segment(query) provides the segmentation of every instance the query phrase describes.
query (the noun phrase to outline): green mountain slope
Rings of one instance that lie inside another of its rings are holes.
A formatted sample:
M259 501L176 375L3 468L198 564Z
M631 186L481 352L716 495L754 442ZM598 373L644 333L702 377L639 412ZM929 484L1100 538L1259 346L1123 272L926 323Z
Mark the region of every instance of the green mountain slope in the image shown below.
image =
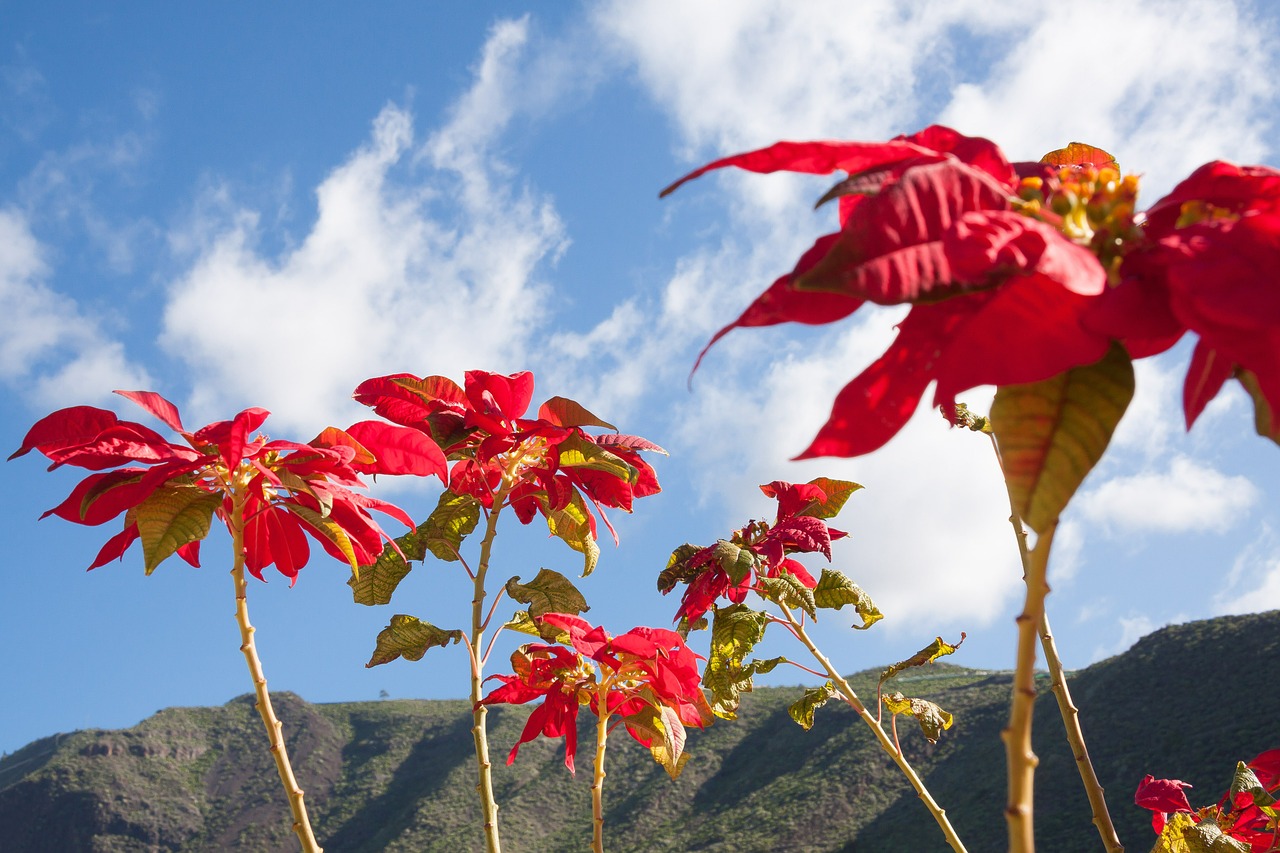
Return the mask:
M852 712L833 703L819 710L816 727L805 733L786 714L797 689L769 688L747 696L739 720L690 734L693 758L675 783L622 731L609 742L605 840L612 851L926 851L947 849L931 818ZM0 851L296 851L283 798L258 718L247 695L217 708L170 708L125 731L81 731L36 741L0 762ZM1134 788L1146 772L1191 781L1193 803L1217 798L1237 761L1280 745L1275 715L1280 686L1267 667L1280 654L1280 612L1199 622L1158 631L1127 652L1074 674L1071 683L1098 771L1127 848L1146 851L1153 841L1147 813L1131 805ZM399 701L312 705L289 693L274 696L318 837L329 851L462 851L482 849L467 704L460 701ZM1010 675L938 665L899 680L902 689L931 699L956 714L956 726L932 747L904 720L903 746L973 852L1004 849L1004 753L998 734L1006 719ZM580 774L571 778L563 766L562 744L540 741L525 746L511 768L501 762L523 725L528 709L497 707L489 719L505 850L548 852L587 849L590 838L589 756L579 755ZM1048 852L1100 849L1052 696L1045 694L1037 707L1035 744L1041 759L1036 792L1037 835ZM874 672L852 679L861 696L874 698Z

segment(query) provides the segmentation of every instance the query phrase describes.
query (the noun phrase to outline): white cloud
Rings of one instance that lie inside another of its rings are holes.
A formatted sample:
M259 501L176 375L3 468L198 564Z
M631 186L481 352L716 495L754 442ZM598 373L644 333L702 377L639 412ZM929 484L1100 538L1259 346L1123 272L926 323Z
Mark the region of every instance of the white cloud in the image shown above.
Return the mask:
M94 320L86 316L75 301L52 290L46 282L51 273L42 248L31 231L25 217L16 211L0 209L0 381L20 388L41 406L52 407L105 399L113 388L144 387L149 383L144 371L129 362L120 343L109 339Z
M1120 636L1112 642L1097 645L1094 650L1091 662L1124 652L1140 639L1155 630L1158 626L1149 617L1142 615L1134 615L1129 617L1121 617L1116 620L1120 631Z
M195 405L208 416L251 403L277 411L276 421L308 429L356 412L334 408L362 378L389 372L439 373L459 378L466 368L513 370L525 366L527 340L543 320L546 290L537 273L567 245L562 225L551 203L532 192L492 156L491 146L512 115L512 76L525 39L526 22L503 22L494 28L470 90L457 101L448 122L415 151L413 122L406 109L388 105L375 120L371 138L317 187L318 214L312 229L298 245L272 258L258 251L259 214L214 199L181 244L202 247L190 268L173 283L164 319L163 345L195 371ZM222 206L223 216L207 217Z
M1219 594L1214 598L1214 612L1219 615L1253 613L1280 608L1280 540L1265 522L1259 536L1245 547L1236 558Z
M1172 459L1167 472L1145 472L1111 479L1077 496L1073 504L1081 516L1109 535L1124 535L1148 532L1176 533L1183 532L1224 532L1239 522L1260 498L1262 492L1245 476L1229 476L1181 454Z

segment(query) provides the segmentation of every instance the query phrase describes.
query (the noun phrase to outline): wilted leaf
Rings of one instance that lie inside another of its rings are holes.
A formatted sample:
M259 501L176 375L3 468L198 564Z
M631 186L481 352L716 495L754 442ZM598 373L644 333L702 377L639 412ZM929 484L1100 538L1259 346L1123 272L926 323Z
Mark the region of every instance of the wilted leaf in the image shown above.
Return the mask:
M561 467L582 467L607 473L625 482L635 484L638 479L638 470L620 457L589 440L575 434L558 443L559 463Z
M157 489L138 505L133 515L143 548L145 573L149 576L160 563L186 544L204 539L209 532L213 514L223 501L220 494L208 492L194 485L165 485Z
M811 729L814 724L815 711L830 699L837 698L839 694L832 681L828 680L823 686L806 690L801 698L788 707L788 711L793 720L807 731Z
M863 621L862 626L854 625L853 627L860 630L866 629L883 618L883 614L877 609L869 595L839 571L824 567L817 585L813 591L814 602L817 607L838 610L846 604L852 604Z
M514 600L529 605L528 612L531 618L536 619L547 613L557 613L580 614L590 609L584 597L564 575L543 567L528 585L519 583L519 576L512 577L505 586L508 595Z
M401 545L404 557L388 543L373 564L360 567L359 573L353 572L347 583L352 590L355 603L370 606L388 604L398 585L411 570L411 565L404 559L413 555ZM415 536L414 532L397 538L397 543Z
M1250 853L1251 848L1249 844L1237 840L1223 833L1221 828L1213 818L1206 817L1196 823L1190 814L1178 813L1171 816L1151 853Z
M746 664L744 660L763 637L768 621L767 615L739 603L715 610L712 624L710 650L703 677L703 684L712 694L710 701L714 714L725 719L735 719L741 693L752 691L752 676L758 672L766 672L783 659L775 659L771 662Z
M765 598L788 607L799 607L812 618L816 618L814 591L808 588L789 572L783 571L777 577L759 578L759 586Z
M1239 793L1247 793L1252 797L1253 803L1259 807L1267 816L1275 817L1277 813L1275 808L1276 800L1261 783L1254 771L1243 762L1238 762L1228 796L1232 799Z
M689 561L704 549L700 546L687 543L675 549L669 558L666 566L659 576L657 586L659 591L664 594L668 593L678 583L687 583L694 579L703 571L702 567L690 567Z
M510 620L503 624L503 628L538 637L548 642L570 645L571 641L570 633L545 621L536 621L526 610L519 610L514 612Z
M716 562L725 572L731 582L736 585L741 583L748 576L758 563L758 557L751 549L744 548L725 540L720 540L713 547L713 558Z
M934 703L926 700L906 697L899 691L883 697L884 706L893 714L906 714L916 718L926 739L932 744L936 743L942 731L950 728L953 723L953 716Z
M413 560L425 558L425 551L429 551L437 558L446 561L457 561L462 542L475 528L481 515L480 502L469 494L458 494L446 489L441 495L436 508L411 536L416 536L416 542L413 548L417 556L405 551L406 556Z
M1056 521L1087 474L1103 454L1116 427L1134 394L1133 366L1125 350L1116 343L1105 357L1093 365L1075 368L1041 382L999 387L990 413L1013 503L1024 523L1040 534Z
M540 498L544 511L549 532L563 541L573 549L584 555L584 566L583 577L592 573L598 561L600 550L592 533L588 514L580 494L574 489L570 501L563 509L557 510L551 508L544 497Z
M929 645L919 651L911 657L905 660L894 664L883 671L879 679L880 686L904 670L909 668L927 665L940 657L954 653L964 641L966 635L962 632L960 641L954 645L948 644L939 636Z
M465 637L461 630L444 630L412 616L397 614L391 618L389 626L378 634L375 651L366 666L371 667L389 662L399 657L412 661L420 660L429 648L461 642Z

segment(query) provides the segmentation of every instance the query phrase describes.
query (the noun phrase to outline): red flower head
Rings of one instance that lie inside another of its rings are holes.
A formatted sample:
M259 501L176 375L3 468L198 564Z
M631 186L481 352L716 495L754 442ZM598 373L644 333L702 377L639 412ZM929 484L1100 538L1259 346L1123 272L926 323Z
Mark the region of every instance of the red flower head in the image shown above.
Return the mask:
M176 407L155 392L121 392L182 436L186 444L172 443L144 425L119 419L111 411L85 406L59 410L36 422L10 460L36 449L51 460L50 470L66 464L98 472L84 479L60 505L46 512L79 524L99 525L124 513L124 529L103 546L90 570L122 556L134 541L141 540L147 574L174 552L195 567L200 541L206 536L215 513L231 530L242 525L245 567L260 580L262 569L272 564L293 582L309 558L308 534L333 556L356 568L375 559L387 538L368 511L379 510L412 527L414 522L396 506L350 490L362 486L359 472L413 473L434 468L430 453L415 453L399 429L382 424L357 432L361 439L331 428L308 445L251 437L269 414L261 408L245 409L231 420L212 423L193 432L184 430Z
M1090 302L1106 286L1106 272L1092 252L1062 234L1052 210L1033 210L1017 195L1022 188L1016 170L993 143L937 126L883 143L833 142L785 143L716 161L673 184L663 194L709 170L732 166L759 172L785 170L819 174L843 170L849 175L822 199L840 198L840 231L820 238L789 273L778 279L733 322L716 333L708 348L732 329L792 321L813 324L839 321L867 302L913 305L896 340L884 354L839 393L828 422L801 457L861 455L881 447L907 423L931 381L937 383L933 401L951 412L957 394L978 385L1029 383L1102 358L1109 344L1107 336L1084 329L1078 320Z
M597 513L617 538L603 510L605 506L631 512L633 500L661 491L654 471L640 456L640 451L666 452L655 444L637 436L618 435L615 428L572 400L554 396L539 407L536 418L525 418L533 393L533 375L527 371L506 376L482 371L468 371L462 388L445 377L396 374L367 380L355 390L355 399L389 420L416 430L434 442L453 463L448 475L449 488L456 494L472 496L488 510L507 502L525 525L540 513L552 531L586 556L588 572L595 566ZM615 431L598 435L586 433L588 427Z

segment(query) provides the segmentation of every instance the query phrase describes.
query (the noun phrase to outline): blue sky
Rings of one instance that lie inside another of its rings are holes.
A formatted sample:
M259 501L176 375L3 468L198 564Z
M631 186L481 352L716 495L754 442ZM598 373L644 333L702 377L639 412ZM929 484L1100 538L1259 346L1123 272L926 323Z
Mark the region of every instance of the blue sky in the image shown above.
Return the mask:
M834 563L869 591L889 618L855 635L843 614L821 620L817 639L846 671L904 658L937 635L970 635L954 662L984 668L1010 667L1021 581L1002 488L987 445L923 412L886 448L867 459L789 462L822 423L836 391L888 344L898 312L883 309L831 327L736 331L712 351L688 392L684 381L698 349L822 233L832 230L832 210L811 210L827 180L729 174L704 179L659 202L656 191L703 160L785 138L881 139L938 121L993 139L1022 160L1078 139L1106 148L1142 177L1146 205L1207 159L1277 165L1276 14L1267 3L1082 1L1045 10L1010 2L783 2L527 4L234 5L209 13L157 5L0 3L0 378L5 394L0 444L16 449L29 425L52 408L82 403L113 406L111 388L154 388L177 402L190 425L264 405L271 436L300 439L363 416L347 398L360 379L391 372L461 376L465 369L535 370L539 399L560 393L672 451L656 463L665 491L616 521L622 541L583 584L593 619L616 631L669 621L677 602L657 595L653 581L674 546L709 542L770 509L755 484L828 475L864 483L837 523L853 534L837 546ZM1050 610L1068 667L1085 666L1168 622L1280 608L1280 451L1254 436L1244 396L1224 394L1189 435L1180 426L1180 386L1187 350L1139 365L1139 394L1104 463L1085 484L1055 541ZM211 539L199 570L174 560L144 578L139 555L85 574L108 530L35 519L69 492L77 477L27 458L0 466L0 517L4 535L0 750L61 730L129 725L165 706L219 704L251 688L239 654L225 536ZM291 590L280 576L249 590L269 685L317 701L464 695L463 655L455 650L365 670L377 631L401 611L449 628L465 624L469 596L452 565L417 568L386 609L352 605L343 567L318 556ZM494 576L531 578L541 565L573 574L577 556L535 529L507 524L499 539ZM417 483L381 483L377 492L424 515L435 494ZM771 683L801 682L801 672L775 672ZM991 393L976 391L968 401L982 411Z

